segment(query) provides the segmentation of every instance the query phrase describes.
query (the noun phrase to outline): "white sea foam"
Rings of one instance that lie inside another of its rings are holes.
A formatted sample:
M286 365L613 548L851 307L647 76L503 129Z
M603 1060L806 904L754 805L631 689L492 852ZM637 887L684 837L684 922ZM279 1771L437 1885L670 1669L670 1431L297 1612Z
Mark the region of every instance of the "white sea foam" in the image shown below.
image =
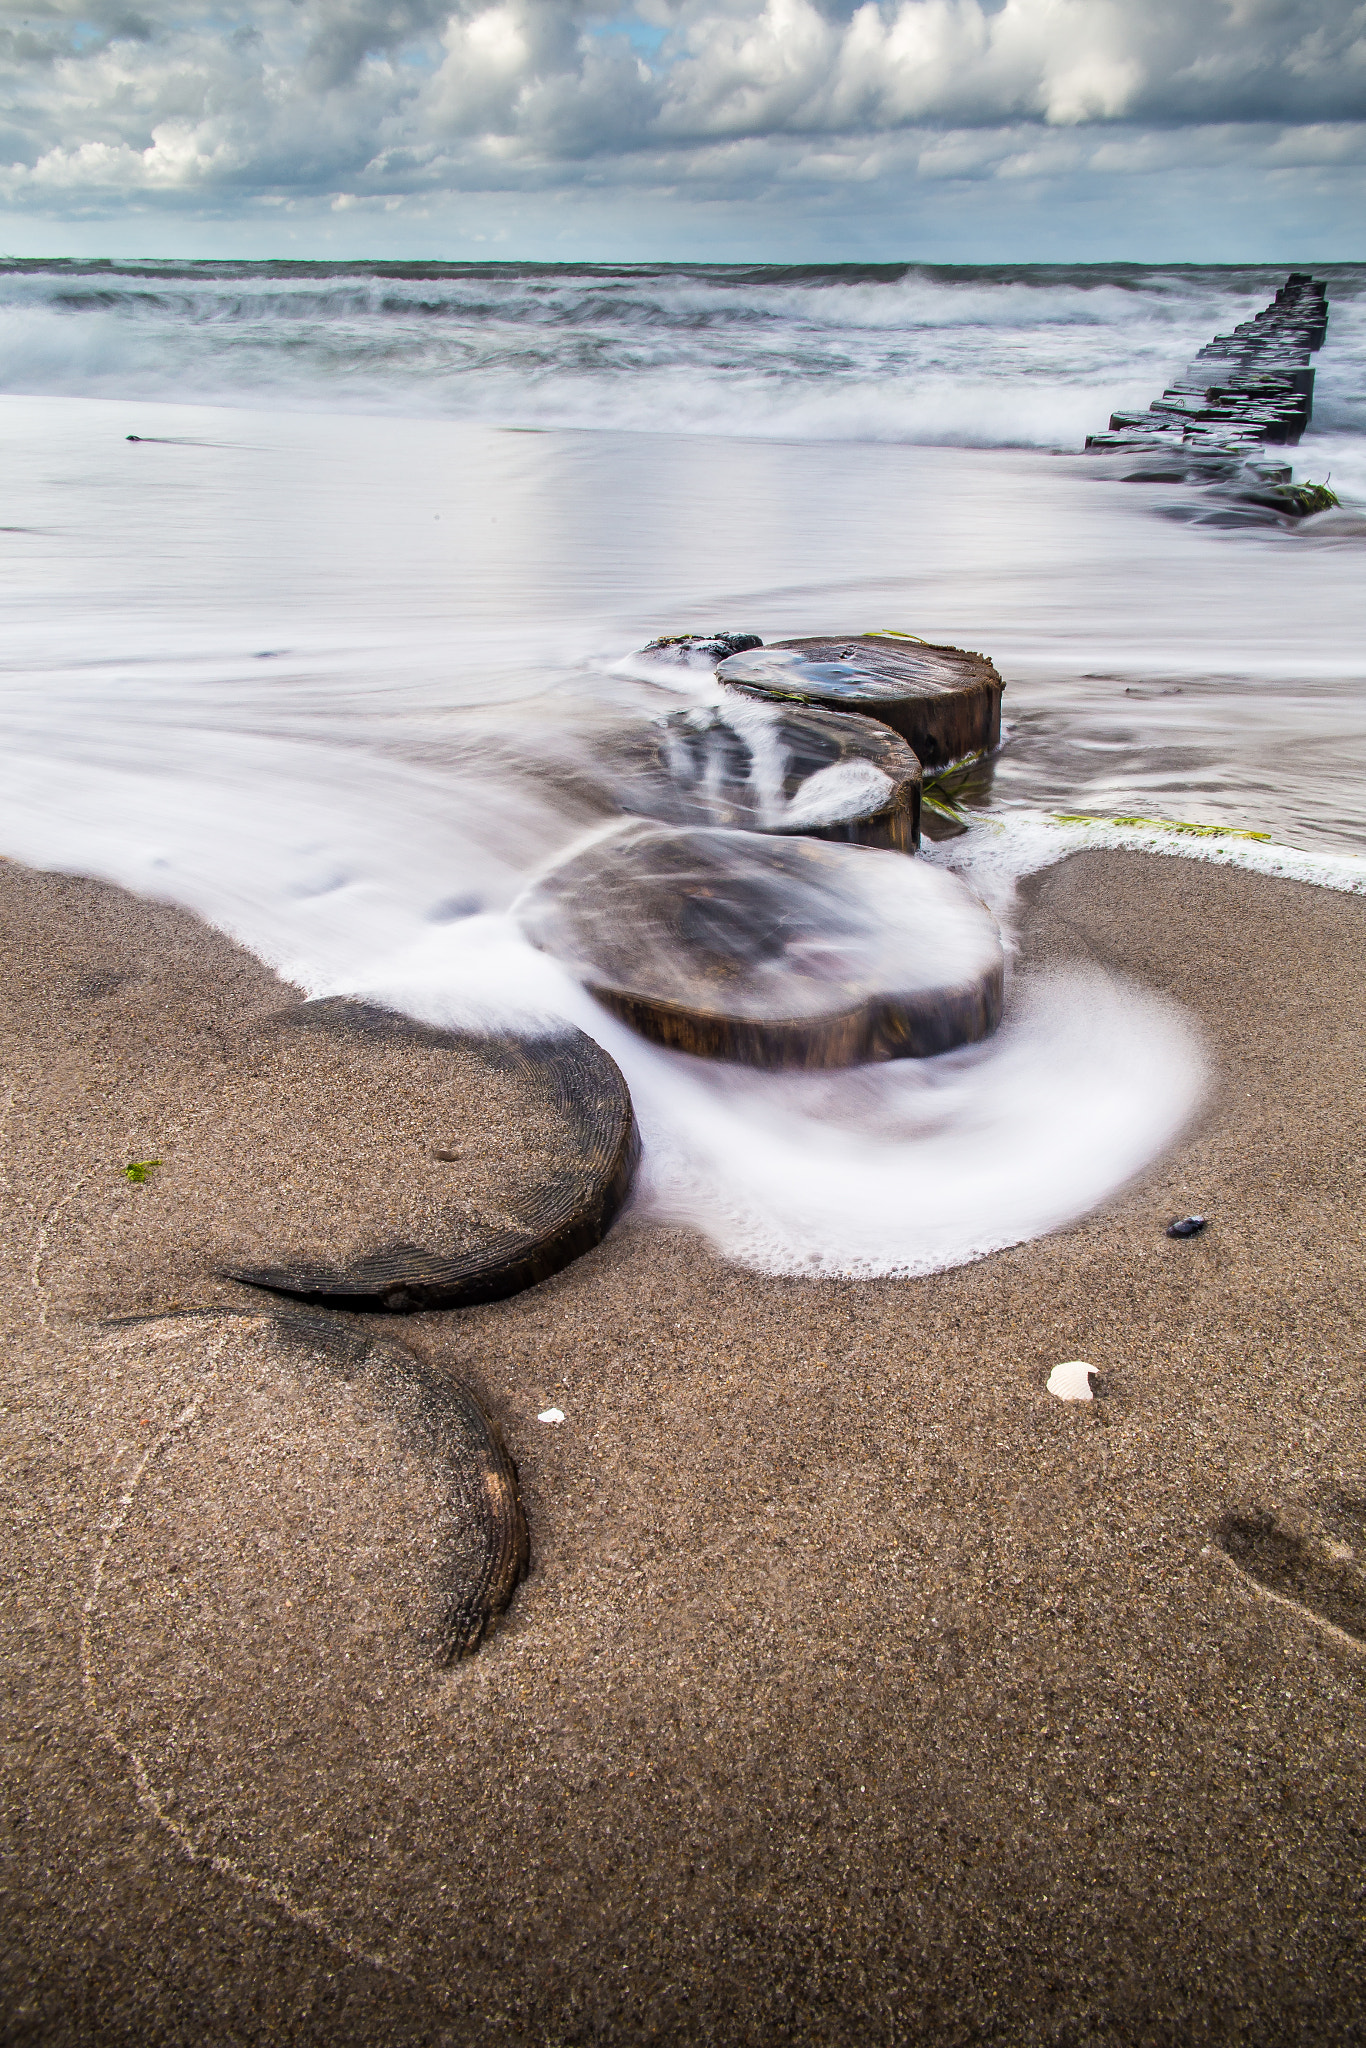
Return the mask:
M1025 810L973 824L964 838L928 850L928 856L962 872L997 913L1007 915L1017 880L1055 864L1074 852L1103 849L1137 851L1242 868L1248 871L1356 894L1366 894L1366 856L1343 852L1297 849L1215 828L1207 835L1162 821L1125 822L1100 819L1083 823Z
M835 763L807 778L794 798L782 808L782 819L788 830L830 825L847 816L873 813L888 800L894 787L891 778L871 763L850 760Z
M626 1066L648 1141L642 1198L648 1213L695 1226L730 1258L772 1273L840 1274L922 1273L966 1261L1057 1227L1108 1196L1177 1137L1202 1096L1205 1068L1197 1038L1180 1015L1137 987L1077 970L1031 981L1016 991L1012 1013L993 1041L930 1061L897 1062L835 1075L751 1076L710 1064L635 1052L614 1040L611 1050Z

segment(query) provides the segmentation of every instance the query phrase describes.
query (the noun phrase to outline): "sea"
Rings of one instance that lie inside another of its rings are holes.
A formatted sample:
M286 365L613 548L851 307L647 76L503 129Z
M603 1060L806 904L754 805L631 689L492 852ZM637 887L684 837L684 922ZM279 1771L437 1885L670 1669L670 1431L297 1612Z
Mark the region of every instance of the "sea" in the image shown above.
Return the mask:
M1015 953L1020 880L1079 846L1133 846L1366 891L1366 265L1321 267L1331 306L1310 431L1290 456L1297 479L1330 483L1340 507L1296 524L1229 525L1222 503L1193 485L1122 482L1081 449L1114 409L1146 405L1208 340L1264 306L1287 273L1265 268L0 262L1 854L187 906L315 994L364 993L434 1022L525 1031L571 1021L606 1045L629 1079L644 1141L635 1218L700 1230L722 1256L771 1274L922 1274L1058 1228L1105 1201L1178 1139L1213 1083L1195 1024L1157 993L1085 963L1039 975ZM1000 754L953 787L922 857L954 869L991 906L1012 953L1006 1020L990 1041L943 1056L823 1074L768 1074L673 1053L639 1040L522 936L515 905L530 881L609 819L596 770L609 737L715 695L713 679L642 655L655 636L722 629L764 636L895 630L988 653L1007 683Z

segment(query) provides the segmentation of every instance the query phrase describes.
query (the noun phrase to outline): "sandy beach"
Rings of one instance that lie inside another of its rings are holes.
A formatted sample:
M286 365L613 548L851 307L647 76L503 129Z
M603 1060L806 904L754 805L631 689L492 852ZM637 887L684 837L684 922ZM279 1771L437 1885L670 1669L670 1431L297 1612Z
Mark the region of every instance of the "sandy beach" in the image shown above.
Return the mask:
M16 2042L1344 2043L1361 2040L1366 1651L1351 1625L1366 1559L1362 1169L1366 1151L1366 902L1187 859L1080 854L1027 884L1023 973L1081 960L1165 994L1198 1021L1213 1063L1206 1113L1173 1155L1073 1228L927 1280L775 1281L721 1263L698 1238L623 1219L596 1251L513 1301L370 1324L476 1390L519 1467L533 1563L502 1624L473 1659L439 1670L423 1630L436 1593L429 1472L347 1381L280 1348L263 1297L212 1275L209 1242L162 1209L142 1264L128 1255L171 1180L126 1181L129 1160L175 1158L241 1025L298 998L261 964L191 916L93 882L2 865L4 1108L5 2040ZM1229 1517L1317 1560L1304 1597L1263 1585L1228 1555ZM298 1100L278 1099L262 1155L319 1145ZM1097 1399L1069 1405L1044 1391L1053 1364L1078 1357L1097 1369ZM1189 1210L1209 1216L1203 1235L1172 1242L1164 1226ZM327 1110L344 1148L346 1103Z

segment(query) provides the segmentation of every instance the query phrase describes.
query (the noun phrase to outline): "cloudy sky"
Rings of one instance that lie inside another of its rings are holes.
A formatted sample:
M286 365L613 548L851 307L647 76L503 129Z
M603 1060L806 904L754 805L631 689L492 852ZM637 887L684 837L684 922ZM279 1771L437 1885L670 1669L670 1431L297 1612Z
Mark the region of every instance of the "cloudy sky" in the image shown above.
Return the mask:
M629 258L1007 260L1089 258L1316 260L1366 258L1366 0L641 0L626 13L556 0L248 0L140 6L133 0L0 0L0 248L9 253Z

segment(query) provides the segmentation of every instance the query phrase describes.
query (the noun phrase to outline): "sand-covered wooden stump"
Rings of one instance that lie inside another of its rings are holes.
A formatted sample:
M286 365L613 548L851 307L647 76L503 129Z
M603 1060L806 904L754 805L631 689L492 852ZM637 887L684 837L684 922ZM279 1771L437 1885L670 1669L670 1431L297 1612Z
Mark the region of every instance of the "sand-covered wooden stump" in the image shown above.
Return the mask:
M901 737L874 720L762 703L733 693L728 704L676 711L630 736L612 786L622 809L670 824L713 826L767 833L802 834L911 852L919 844L921 771L917 759Z
M407 1529L409 1554L425 1560L430 1576L427 1616L420 1630L443 1663L473 1653L506 1609L529 1563L529 1542L517 1473L496 1430L473 1392L390 1339L379 1339L335 1317L306 1309L258 1319L233 1318L227 1333L228 1346L264 1350L266 1360L292 1370L305 1405L293 1404L314 1444L341 1425L348 1429L347 1451L353 1464L360 1452L361 1427L366 1430L366 1482L377 1491L380 1477L392 1470L395 1485L425 1485L435 1498L427 1530L413 1514L395 1514L394 1526ZM237 1357L238 1382L254 1381L255 1411L261 1415L259 1370L253 1377L250 1357ZM287 1496L294 1471L282 1460L277 1489ZM233 1432L239 1457L247 1431Z
M95 1340L108 1370L136 1377L156 1421L155 1451L132 1474L85 1623L90 1705L163 1796L187 1801L180 1817L215 1827L213 1780L230 1754L229 1780L249 1810L267 1752L302 1805L316 1771L298 1768L299 1750L411 1696L433 1669L475 1652L510 1604L528 1565L528 1536L516 1470L475 1394L400 1346L316 1311L264 1316L210 1311L109 1325Z
M725 659L716 671L722 684L762 697L837 712L859 713L888 725L906 741L926 771L935 771L999 744L1002 682L993 664L983 655L905 638L872 634L835 638L809 638L781 641Z
M229 1277L334 1306L404 1309L459 1305L507 1296L554 1273L602 1239L626 1195L639 1149L626 1082L608 1055L579 1031L533 1040L431 1029L372 1005L339 999L300 1005L258 1025L239 1052L236 1074L190 1156L179 1154L171 1169L204 1192L221 1190L220 1267ZM306 1139L278 1157L252 1145L266 1099L284 1091L307 1104Z
M561 958L603 1004L650 1039L691 1053L769 1068L829 1068L898 1057L934 1054L987 1035L1000 1020L1004 959L995 921L963 883L939 869L877 849L723 830L677 829L641 824L599 840L549 873L521 900L520 919L534 942Z

